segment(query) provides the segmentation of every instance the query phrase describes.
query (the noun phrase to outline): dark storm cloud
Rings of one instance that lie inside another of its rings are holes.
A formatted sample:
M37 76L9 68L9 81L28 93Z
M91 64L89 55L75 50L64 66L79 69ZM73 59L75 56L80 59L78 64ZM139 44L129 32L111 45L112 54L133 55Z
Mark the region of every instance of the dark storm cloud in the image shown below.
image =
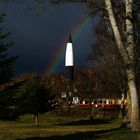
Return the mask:
M80 21L83 17L87 11L87 8L82 4L77 4L73 3L65 4L57 6L51 5L48 2L44 5L41 13L38 13L36 9L32 8L26 8L29 7L35 7L31 5L25 0L23 3L11 2L4 11L6 12L7 16L4 23L4 29L13 34L9 38L9 40L14 40L17 45L10 50L14 55L20 56L16 63L15 67L17 73L20 73L29 71L33 71L42 72L46 69L52 58L58 49L62 44L64 39L68 34ZM87 25L79 35L74 42L75 50L74 55L75 53L75 62L77 66L86 66L86 58L89 52L90 48L90 44L93 42L94 38L92 35L92 22L91 25ZM55 72L63 71L64 67L63 60L58 66Z

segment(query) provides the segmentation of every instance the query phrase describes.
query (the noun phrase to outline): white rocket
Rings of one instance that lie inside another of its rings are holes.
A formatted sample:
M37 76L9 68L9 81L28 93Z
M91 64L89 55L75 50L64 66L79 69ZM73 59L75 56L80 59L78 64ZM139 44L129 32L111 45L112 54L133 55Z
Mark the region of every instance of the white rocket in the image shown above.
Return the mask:
M74 79L74 61L73 48L71 36L70 34L69 37L66 48L65 61L65 74L67 79L73 81Z

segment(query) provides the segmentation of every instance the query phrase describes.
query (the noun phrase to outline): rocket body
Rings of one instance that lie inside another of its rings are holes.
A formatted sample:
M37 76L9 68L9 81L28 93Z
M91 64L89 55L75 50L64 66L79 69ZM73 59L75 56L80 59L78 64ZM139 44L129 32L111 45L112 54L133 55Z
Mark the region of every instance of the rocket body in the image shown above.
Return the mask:
M65 75L67 80L73 81L74 79L74 62L73 47L72 42L71 35L69 35L69 39L66 47L65 60Z
M73 53L73 48L72 43L68 42L67 44L66 51L65 62L65 66L74 66Z

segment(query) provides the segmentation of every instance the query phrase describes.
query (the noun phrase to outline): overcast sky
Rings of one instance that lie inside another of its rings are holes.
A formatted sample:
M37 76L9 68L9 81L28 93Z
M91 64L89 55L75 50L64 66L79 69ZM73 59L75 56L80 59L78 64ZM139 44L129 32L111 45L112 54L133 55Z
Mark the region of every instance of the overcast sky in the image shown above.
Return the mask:
M4 4L0 1L0 7L1 11L4 11L7 15L3 23L3 27L4 31L9 31L7 32L13 33L6 39L9 41L15 41L16 45L9 50L11 54L19 56L17 60L15 65L15 69L17 74L31 71L35 72L42 73L47 70L50 64L58 52L57 51L61 48L66 46L66 40L69 33L72 33L73 42L74 50L74 59L75 67L81 67L85 68L87 65L86 60L87 62L87 57L91 49L91 44L96 40L93 31L93 24L96 20L96 17L87 18L87 20L83 21L83 18L87 17L88 9L84 4L72 3L66 3L57 5L53 5L48 2L37 4L39 3L32 3L32 0L24 0L24 2L19 2L13 1L8 4ZM56 67L52 71L52 73L64 72L64 55L59 61Z

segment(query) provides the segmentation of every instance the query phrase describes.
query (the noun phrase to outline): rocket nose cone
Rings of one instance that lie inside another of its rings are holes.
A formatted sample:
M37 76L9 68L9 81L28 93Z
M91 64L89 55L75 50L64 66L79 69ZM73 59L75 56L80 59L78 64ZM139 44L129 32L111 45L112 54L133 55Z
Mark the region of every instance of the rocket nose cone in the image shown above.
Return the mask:
M72 41L71 34L69 34L68 42L71 43L72 43Z

